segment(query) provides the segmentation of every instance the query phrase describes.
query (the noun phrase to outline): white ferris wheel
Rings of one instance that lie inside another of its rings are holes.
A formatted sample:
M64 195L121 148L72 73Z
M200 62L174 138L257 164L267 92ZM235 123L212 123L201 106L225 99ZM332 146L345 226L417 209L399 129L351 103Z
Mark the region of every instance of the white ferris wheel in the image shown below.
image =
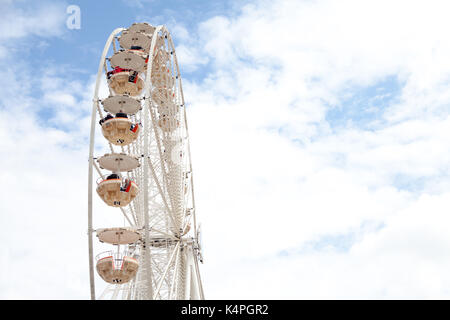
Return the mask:
M134 23L128 29L118 28L111 33L104 47L99 66L93 100L89 156L88 211L89 266L91 299L205 299L199 271L199 261L203 262L200 243L200 230L196 220L192 168L185 105L179 68L171 35L164 26L153 26L146 23ZM101 198L102 205L113 215L121 215L124 224L93 228L93 196ZM102 78L106 77L110 95L99 97L99 89ZM100 155L94 154L99 147L95 140L97 127L104 137L96 140L109 152ZM106 252L94 252L94 234L97 241L109 247ZM102 294L96 295L96 284L99 280L106 282ZM99 177L94 181L94 172Z

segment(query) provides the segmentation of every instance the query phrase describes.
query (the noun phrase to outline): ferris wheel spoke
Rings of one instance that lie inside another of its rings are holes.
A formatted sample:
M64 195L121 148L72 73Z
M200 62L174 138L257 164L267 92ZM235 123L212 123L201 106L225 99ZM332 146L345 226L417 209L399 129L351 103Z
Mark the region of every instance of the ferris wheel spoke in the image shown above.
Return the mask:
M155 116L153 108L149 107L153 131L155 138L156 143L159 156L159 163L162 176L164 182L167 184L167 179L168 181L167 175L168 175L166 166L165 165L164 156L164 152L162 151L161 140L158 132L156 120L156 116Z
M134 223L132 222L131 221L128 216L128 215L123 207L120 207L120 209L123 214L123 215L130 225L131 226L136 226L136 220ZM132 216L133 218L134 220L134 216Z
M163 269L164 267L163 263L160 267L160 265L161 263L157 261L158 260L154 258L156 257L152 257L152 261L155 268L155 272L156 272L161 276L163 273L162 267ZM160 280L162 279L168 288L171 284L167 276L164 278L160 278ZM156 300L157 297L159 297L159 299L162 299L162 294L160 289L159 291L155 293L155 295L154 299ZM154 277L155 283L154 281L155 288L157 287L156 278L157 277Z
M109 285L104 289L102 293L99 297L99 300L101 300L105 297L108 292L110 292L112 286L111 284L107 284Z
M185 250L180 249L178 252L173 275L176 279L176 281L173 281L172 286L170 292L170 299L183 299L183 295L185 299L189 299L187 295L185 295L186 285L186 268L185 261L186 263L185 254Z
M98 166L95 162L94 160L93 165L97 172L99 176L103 179L104 179L104 176L100 170Z
M133 202L128 205L128 209L130 213L131 217L132 216L134 223L135 226L139 224L138 223L136 212L135 203Z
M133 280L132 280L129 282L124 284L122 290L121 300L125 300L127 297L130 291L131 284Z
M151 231L166 236L175 241L177 241L180 239L170 234L154 228L155 227L151 227Z
M173 299L176 289L178 282L176 281L172 281L169 291L169 300ZM179 270L180 255L181 251L180 250L177 254L175 262L174 272L173 270L174 277L178 274Z
M172 210L169 207L165 194L162 189L158 178L156 175L152 162L150 158L148 158L149 167L150 167L152 174L154 180L157 186L160 195L164 204L166 210L172 222L174 227L178 230L179 227L174 218Z
M116 300L118 296L121 289L120 285L115 285L113 291L112 297L111 298L112 300Z

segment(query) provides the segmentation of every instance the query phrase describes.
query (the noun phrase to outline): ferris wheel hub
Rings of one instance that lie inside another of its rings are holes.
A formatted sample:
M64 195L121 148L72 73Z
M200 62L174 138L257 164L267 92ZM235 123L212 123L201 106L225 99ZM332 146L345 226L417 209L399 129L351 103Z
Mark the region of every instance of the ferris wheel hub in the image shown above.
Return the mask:
M108 205L114 207L123 207L128 205L136 196L139 190L136 184L132 180L125 184L121 179L114 179L106 178L106 180L102 180L97 187L97 192L101 199Z
M117 117L108 119L102 123L102 132L105 138L111 143L115 145L124 146L129 144L136 140L138 136L139 130L139 125L133 123L129 118Z
M123 69L117 68L108 74L108 84L110 91L113 95L128 95L132 97L136 97L140 95L144 87L144 80L143 75L135 71L128 69Z

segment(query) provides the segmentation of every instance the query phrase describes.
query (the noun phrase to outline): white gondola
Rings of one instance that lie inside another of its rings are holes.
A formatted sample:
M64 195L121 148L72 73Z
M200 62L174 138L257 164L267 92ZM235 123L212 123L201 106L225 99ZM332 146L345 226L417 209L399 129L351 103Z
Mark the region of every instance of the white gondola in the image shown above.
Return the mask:
M103 228L96 230L97 236L100 242L114 245L118 245L133 244L140 240L141 240L141 235L139 231L134 228L126 227L117 227L113 228Z
M105 281L112 284L123 284L128 282L135 277L137 272L139 268L139 263L135 257L129 256L127 252L118 252L108 251L100 254L96 257L97 259L96 269L101 278Z
M130 32L137 32L146 34L150 35L153 35L156 29L155 27L147 23L133 23L128 29L127 31Z
M129 115L136 114L142 108L140 100L133 98L128 95L122 95L111 95L107 98L101 101L102 104L105 111L114 114L121 113L125 113Z
M123 207L129 205L132 200L138 195L139 189L135 182L128 179L114 178L105 178L107 179L100 178L97 182L97 188L96 190L100 198L108 205L114 207Z
M140 166L139 157L130 155L123 153L114 153L110 154L108 153L97 159L97 161L101 169L105 169L112 172L128 172L136 169Z
M144 83L144 78L140 72L128 69L116 68L110 72L107 76L109 89L112 95L128 95L132 97L136 97L140 96L143 90L145 82Z

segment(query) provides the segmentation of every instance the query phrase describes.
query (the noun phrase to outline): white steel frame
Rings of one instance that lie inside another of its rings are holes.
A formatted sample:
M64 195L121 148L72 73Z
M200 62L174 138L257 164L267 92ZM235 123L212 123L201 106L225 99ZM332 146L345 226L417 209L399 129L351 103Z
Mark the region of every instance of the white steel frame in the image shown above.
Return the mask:
M109 285L99 298L104 299L110 292L112 300L118 298L121 291L123 299L205 299L199 269L198 260L202 261L195 208L192 167L185 105L180 74L174 46L170 33L164 26L157 26L153 32L143 94L140 100L144 107L131 119L142 124L142 129L137 140L126 147L117 147L108 142L111 152L122 152L141 156L141 166L127 175L137 182L140 189L136 198L127 206L119 209L130 226L142 231L142 241L137 243L140 253L139 262L140 266L136 277L128 283ZM102 77L107 70L108 53L112 44L115 53L117 36L127 29L120 28L113 30L106 43L99 64L93 100L90 137L88 185L88 226L89 270L91 299L96 299L95 285L93 232L93 180L94 168L100 178L104 175L94 161L95 132L97 125L97 114L103 117L100 105L99 90ZM157 86L173 89L173 96L163 101L176 111L173 115L177 120L180 127L170 132L165 132L158 125L158 108L162 108L162 103L155 102L154 95L160 99ZM164 70L168 75L163 75L157 58L161 56L168 57ZM159 80L152 84L152 76Z

